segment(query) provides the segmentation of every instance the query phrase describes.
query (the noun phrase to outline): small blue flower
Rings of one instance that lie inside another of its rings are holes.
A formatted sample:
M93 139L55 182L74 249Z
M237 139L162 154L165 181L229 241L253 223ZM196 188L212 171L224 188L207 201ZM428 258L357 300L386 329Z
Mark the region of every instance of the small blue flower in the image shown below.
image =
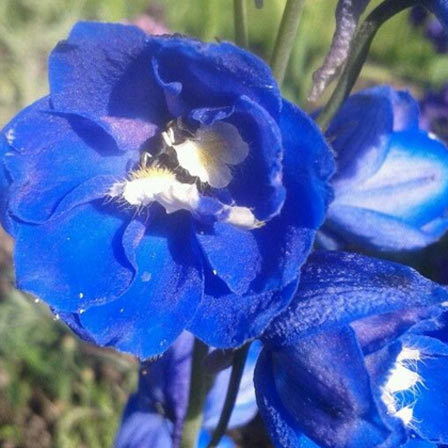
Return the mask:
M336 115L329 127L327 135L332 142L336 155L338 169L333 181L335 198L329 209L322 242L327 248L354 243L371 249L393 251L418 249L435 242L442 236L448 227L448 151L444 144L433 135L419 129L419 113L417 104L408 93L394 90L385 86L366 90L351 96Z
M359 255L333 251L317 251L310 256L302 271L301 285L292 303L268 328L264 336L265 346L256 365L255 382L258 406L272 440L279 447L367 448L382 447L387 448L419 446L429 448L435 443L448 443L448 430L446 419L448 412L448 293L446 289L424 278L412 269L402 265Z
M267 65L253 55L229 43L207 44L180 36L150 37L134 26L78 22L67 40L59 43L50 56L49 77L51 93L20 113L0 134L2 223L16 240L15 261L17 286L45 300L81 337L104 346L109 346L147 358L163 352L186 327L213 347L234 347L259 334L271 319L289 303L298 282L298 272L313 243L315 231L323 221L330 192L327 181L333 170L333 161L326 142L310 118L292 104L283 99Z
M124 412L121 426L116 437L115 448L138 448L143 447L166 448L179 446L183 425L188 403L193 336L185 331L160 359L152 363L146 362L141 364L138 391L131 396ZM244 425L256 415L257 411L253 381L254 368L261 348L258 341L250 347L234 409L229 424L229 429ZM206 447L211 433L216 426L223 406L230 377L230 367L218 374L205 402L203 426L197 448ZM218 446L222 448L233 447L231 439L224 437Z

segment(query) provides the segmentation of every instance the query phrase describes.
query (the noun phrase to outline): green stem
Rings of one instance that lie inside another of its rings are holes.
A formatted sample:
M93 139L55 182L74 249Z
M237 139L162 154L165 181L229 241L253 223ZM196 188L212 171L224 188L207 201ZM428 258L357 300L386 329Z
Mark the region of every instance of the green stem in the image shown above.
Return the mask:
M247 14L247 9L246 0L234 0L234 14L235 36L235 41L237 45L244 48L248 48L248 37Z
M243 372L250 344L247 344L235 353L230 380L224 404L217 427L215 429L207 448L215 448L219 443L227 428L236 400Z
M421 0L385 0L371 12L359 28L354 37L352 47L343 71L333 92L329 100L317 118L318 123L322 129L326 129L334 115L345 100L349 95L359 75L366 59L372 42L379 28L389 19L400 12L417 4Z
M208 346L198 339L195 339L192 360L189 400L187 412L183 429L181 444L181 448L196 448L200 429L202 424L203 416L203 405L207 394L209 381L204 369L203 364L205 358L208 353Z
M280 87L283 82L294 42L297 32L299 23L302 15L305 0L288 0L285 7L275 44L270 63L274 75Z

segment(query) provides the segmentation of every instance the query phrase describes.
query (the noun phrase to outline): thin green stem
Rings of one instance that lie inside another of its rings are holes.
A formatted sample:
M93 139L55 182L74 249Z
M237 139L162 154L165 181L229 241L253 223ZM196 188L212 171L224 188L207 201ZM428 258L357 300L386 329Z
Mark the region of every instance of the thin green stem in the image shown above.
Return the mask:
M280 87L283 82L295 39L302 14L305 0L288 0L285 7L271 58L270 64L275 77Z
M248 48L248 34L247 13L247 9L246 0L234 0L234 14L235 36L235 41L237 45L244 48Z
M227 392L224 404L217 427L215 429L207 448L215 448L219 443L222 437L225 433L235 404L242 376L250 344L247 344L236 352L233 361L231 375Z
M353 44L344 69L332 94L329 100L317 118L318 123L322 129L326 129L337 111L345 100L349 95L360 73L369 51L372 42L379 28L389 19L400 12L417 4L421 0L385 0L369 14L356 33L353 39Z
M184 425L181 443L181 448L196 448L200 429L202 424L203 414L203 407L209 384L208 377L203 366L204 360L208 352L208 347L198 339L195 339L192 360L189 400L187 412Z

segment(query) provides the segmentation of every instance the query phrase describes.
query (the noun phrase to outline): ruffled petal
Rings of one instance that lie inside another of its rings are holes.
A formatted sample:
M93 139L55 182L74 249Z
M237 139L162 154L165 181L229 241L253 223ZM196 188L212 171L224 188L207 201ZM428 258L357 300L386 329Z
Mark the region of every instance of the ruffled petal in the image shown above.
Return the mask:
M210 107L230 106L242 95L246 96L264 108L274 117L280 112L281 100L280 92L270 70L265 63L252 54L228 42L218 44L210 43L203 43L174 36L153 37L150 42L154 46L155 60L153 67L156 72L160 87L164 89L170 111L175 117L186 113L192 109L205 106Z
M399 251L420 249L438 241L448 229L448 218L440 218L420 228L415 227L402 220L377 212L355 207L332 204L329 209L328 217L324 230L329 230L340 239L358 244L364 247L384 251Z
M202 296L203 284L201 258L192 236L189 221L185 215L179 213L169 216L163 215L148 224L148 229L135 250L135 264L138 269L134 281L129 289L116 300L107 304L93 307L80 315L81 325L91 333L99 345L112 346L122 351L132 353L143 359L155 356L166 350L185 328L194 315Z
M60 42L51 54L49 62L49 74L52 105L57 111L76 114L93 119L104 129L112 135L120 148L124 150L136 150L150 137L154 135L155 131L167 118L166 108L162 90L157 84L150 65L151 51L147 41L149 37L136 26L87 22L80 22L72 29L68 40Z
M127 221L126 217L112 214L99 203L89 203L78 207L54 220L41 225L20 225L16 236L15 259L16 276L18 287L41 298L59 311L81 311L93 305L110 301L121 295L129 286L134 276L134 270L125 254L121 239Z
M264 339L272 345L291 345L307 334L328 328L339 327L356 320L376 314L382 314L404 309L425 307L441 303L447 299L448 293L445 289L421 276L414 270L406 266L391 262L372 258L352 253L325 251L316 251L311 254L303 268L299 289L289 307L270 324L264 335Z
M48 219L64 196L84 182L98 175L109 175L120 178L125 176L127 167L136 155L120 153L109 136L85 120L78 117L65 118L50 113L47 98L39 101L17 117L2 131L9 136L10 148L3 159L5 167L13 183L10 189L9 212L23 221L37 223Z

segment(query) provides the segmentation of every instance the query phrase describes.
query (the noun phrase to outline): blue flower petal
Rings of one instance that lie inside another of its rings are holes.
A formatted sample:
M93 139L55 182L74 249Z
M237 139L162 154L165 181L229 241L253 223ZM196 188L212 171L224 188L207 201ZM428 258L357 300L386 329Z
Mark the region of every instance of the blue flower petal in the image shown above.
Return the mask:
M348 241L352 241L364 247L384 251L399 251L420 249L438 241L443 234L448 228L448 218L440 218L420 228L415 227L402 220L374 211L343 205L336 204L329 206L328 219L323 229L337 234L339 238Z
M78 311L99 303L110 301L121 295L129 286L134 276L134 271L123 249L121 239L126 223L125 217L112 214L100 204L90 203L78 207L54 220L41 225L20 225L16 238L15 263L18 287L41 298L59 311Z
M250 148L249 154L245 161L235 167L233 179L227 188L238 206L245 206L251 208L258 220L266 220L278 214L284 202L286 192L282 182L282 134L276 122L268 112L248 97L240 97L235 103L234 112L226 121L237 127L243 140L249 144Z
M426 7L430 9L437 17L442 24L444 25L445 29L448 29L448 4L446 0L422 0Z
M376 400L371 391L369 376L364 363L363 357L352 330L346 329L321 334L303 339L280 351L271 351L268 364L257 366L255 375L257 398L263 418L268 421L268 429L271 437L278 446L291 447L299 445L297 440L280 441L276 432L277 423L266 398L274 395L282 403L281 414L283 424L287 423L295 435L302 431L322 447L343 448L373 447L383 443L387 446L397 446L405 440L404 431L393 431L388 422L379 412L376 405ZM269 381L259 382L260 375L267 375L269 371L272 376ZM280 435L284 437L283 427Z
M205 281L206 288L204 297L193 320L189 325L187 329L211 346L222 348L236 347L261 334L268 324L289 302L297 286L298 279L286 286L283 290L249 294L241 296L235 294L231 294L225 284L215 276L213 277L209 274Z
M196 448L207 448L209 441L210 443L211 437L207 431L203 430L200 431L198 444ZM235 444L231 438L227 436L223 436L220 441L216 447L217 448L233 448L236 446Z
M366 90L349 97L330 124L326 134L336 153L337 166L338 168L333 180L336 190L342 191L372 175L382 164L387 154L388 148L388 135L393 131L393 108L387 94L375 94L375 91Z
M194 315L202 296L203 285L201 259L192 237L188 219L182 214L178 213L169 217L163 216L153 222L149 222L147 231L135 249L136 265L138 269L134 281L129 289L117 299L107 304L93 307L80 315L80 320L84 328L90 331L99 345L113 346L119 350L132 353L143 359L155 356L165 351L180 334Z
M302 433L295 421L290 416L277 393L275 386L274 369L273 365L272 352L263 350L260 355L255 369L254 380L258 408L268 434L270 438L276 447L289 448L300 446L300 441L302 438Z
M170 425L163 416L153 412L135 411L132 410L132 400L130 400L127 406L123 420L114 442L114 448L139 448L143 447L160 448L167 448L172 447L172 441L170 433Z
M183 332L163 355L163 356L155 361L149 361L141 364L139 380L139 386L137 394L140 399L142 408L160 412L162 410L165 417L169 419L172 424L171 434L174 446L178 446L182 433L184 421L188 406L191 365L191 357L193 348L194 338L187 332Z
M265 340L274 345L291 345L307 334L320 330L340 326L371 315L387 313L403 309L424 307L439 304L448 298L448 291L425 278L409 267L399 264L351 253L324 251L316 251L311 254L303 268L299 289L288 308L272 321L264 336Z
M448 405L448 357L438 357L434 359L423 360L417 363L416 370L423 380L423 386L418 388L416 395L410 393L408 398L411 403L415 403L414 412L415 421L413 423L415 430L422 438L439 443L448 444L448 429L447 425Z
M229 429L244 425L254 418L258 410L255 399L255 391L253 381L254 369L261 350L261 343L258 341L254 341L249 350L234 408L228 425ZM231 373L230 367L218 373L213 386L208 393L204 408L204 416L203 427L211 431L215 428L219 420L226 396Z
M3 132L10 137L10 148L4 159L5 167L13 183L10 189L10 197L9 208L11 213L25 222L41 222L49 218L60 201L70 192L84 182L98 175L112 175L119 178L126 175L126 168L133 158L132 154L120 154L116 149L114 142L102 131L92 127L86 120L75 117L69 119L57 116L49 112L47 98L36 103L21 114L6 127Z
M150 64L151 50L148 45L148 36L139 28L128 25L80 22L73 28L67 41L61 41L51 54L49 64L49 74L52 105L57 111L76 114L90 118L113 136L120 148L124 150L137 149L151 136L167 116L165 102L162 91L157 86Z
M151 44L158 50L154 50L156 62L152 64L158 75L159 85L165 89L171 113L175 116L186 113L193 108L231 106L239 97L245 95L268 111L274 117L278 115L281 107L281 101L280 92L270 70L265 63L252 54L230 43L210 44L185 39L174 36L169 37L152 37Z
M223 280L232 292L239 295L244 294L252 281L256 276L260 268L261 258L253 232L246 230L239 229L232 225L217 222L209 232L199 230L196 235L204 254L215 274Z
M280 122L282 131L284 151L284 182L287 192L286 201L279 216L271 220L269 224L255 232L263 260L262 273L254 284L254 290L261 291L283 287L297 279L299 269L312 247L315 231L323 222L328 204L332 196L328 181L334 170L334 162L330 149L314 123L307 115L291 103L284 101ZM271 237L276 234L276 238Z
M349 206L367 209L401 219L416 227L423 225L444 214L448 207L448 152L445 146L439 141L422 132L396 132L391 137L387 157L379 170L367 180L353 187L345 194L341 191L334 202L339 206Z

